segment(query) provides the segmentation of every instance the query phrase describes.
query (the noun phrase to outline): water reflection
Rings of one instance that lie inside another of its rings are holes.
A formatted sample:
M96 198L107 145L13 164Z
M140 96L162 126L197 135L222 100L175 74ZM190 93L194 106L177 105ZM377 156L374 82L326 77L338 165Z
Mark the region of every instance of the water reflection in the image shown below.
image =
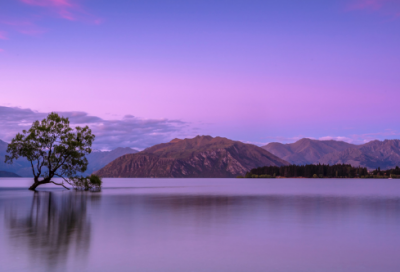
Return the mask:
M160 214L174 216L179 214L183 215L200 217L205 221L213 218L218 217L220 222L222 218L231 218L260 217L274 219L292 217L298 220L311 223L320 221L327 222L347 220L353 221L355 217L362 217L376 222L383 221L390 221L400 225L400 197L351 197L307 195L299 196L266 195L262 196L258 195L252 196L228 195L194 195L172 194L167 195L149 194L142 195L126 195L110 196L115 200L110 203L119 206L111 208L118 210L120 214L124 211L129 213L133 210L144 210L148 215L155 214Z
M87 215L87 193L81 193L71 192L65 193L43 192L35 192L33 196L32 202L29 213L22 214L12 206L9 206L5 214L6 225L9 227L11 243L19 248L29 250L28 255L33 266L36 262L40 262L40 267L47 266L46 271L55 271L55 267L61 267L65 266L69 256L73 254L74 261L85 258L89 250L91 231L91 225Z
M397 255L400 250L400 197L393 194L388 196L345 195L317 195L312 193L297 195L284 195L269 193L269 188L258 188L253 195L241 193L242 187L234 191L230 187L210 194L182 188L126 188L106 189L99 193L51 192L40 192L33 195L29 192L13 190L0 190L0 271L11 271L161 271L165 272L188 271L254 271L301 272L315 271L334 272L338 271L351 272L400 271L400 260ZM266 193L259 194L261 189Z
M400 271L400 260L397 255L400 248L400 198L320 196L312 195L295 196L269 195L259 196L221 195L153 194L124 194L103 197L105 211L105 215L113 214L113 220L106 221L104 229L113 230L106 239L110 241L118 240L118 246L125 249L126 254L118 252L125 265L120 270L129 271L127 267L134 267L139 271L333 271L359 272L374 271ZM107 261L115 264L111 256Z

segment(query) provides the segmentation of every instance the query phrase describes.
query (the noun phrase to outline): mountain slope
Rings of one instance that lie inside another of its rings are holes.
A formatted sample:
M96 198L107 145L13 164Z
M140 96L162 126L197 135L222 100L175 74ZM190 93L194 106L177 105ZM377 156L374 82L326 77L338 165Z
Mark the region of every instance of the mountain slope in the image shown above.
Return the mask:
M369 169L375 169L379 167L382 169L386 169L393 168L400 165L400 140L390 140L380 141L376 140L371 142L351 148L345 150L340 152L336 152L328 154L323 157L318 161L319 163L330 164L344 163L353 165L354 166L359 166L366 167Z
M106 165L119 157L124 156L122 155L137 153L138 151L134 149L128 147L124 148L119 147L111 151L95 151L88 155L87 156L89 163L87 170L84 174L88 175L100 169Z
M6 171L0 171L0 177L20 177L20 176L14 173Z
M269 165L289 165L287 162L273 155L260 147L235 141L220 137L202 136L198 136L192 139L175 139L168 143L156 145L136 154L131 154L123 156L115 160L100 170L95 173L104 177L234 177L239 175L243 175L252 168Z
M267 145L262 147L263 148L276 156L293 164L301 165L308 164L312 164L317 162L323 157L328 154L336 152L345 150L357 146L345 142L332 140L326 141L313 140L311 139L305 138L291 144L271 143Z
M4 142L5 141L0 140L0 171L5 171L14 173L18 175L19 176L28 177L33 176L30 163L24 158L20 158L11 164L5 163L5 155L7 154L6 150L7 150L8 143Z

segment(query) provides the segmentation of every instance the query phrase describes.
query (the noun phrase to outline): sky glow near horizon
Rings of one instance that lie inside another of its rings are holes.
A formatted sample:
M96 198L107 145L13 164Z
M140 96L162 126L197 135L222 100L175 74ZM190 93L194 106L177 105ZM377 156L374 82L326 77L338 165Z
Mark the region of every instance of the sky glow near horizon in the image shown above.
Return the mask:
M132 147L143 147L177 137L190 137L200 134L225 137L261 145L272 141L291 142L303 137L343 140L359 144L373 139L386 139L399 138L400 132L397 125L400 109L397 105L400 97L400 52L400 1L394 0L284 1L135 1L77 0L3 0L0 9L0 107L30 109L38 114L50 112L83 112L90 116L117 123L119 133L126 116L135 116L135 120L123 134L151 135L150 129L156 124L154 133L160 135L159 125L165 135ZM146 133L142 134L143 124L146 124ZM169 127L177 122L178 128Z

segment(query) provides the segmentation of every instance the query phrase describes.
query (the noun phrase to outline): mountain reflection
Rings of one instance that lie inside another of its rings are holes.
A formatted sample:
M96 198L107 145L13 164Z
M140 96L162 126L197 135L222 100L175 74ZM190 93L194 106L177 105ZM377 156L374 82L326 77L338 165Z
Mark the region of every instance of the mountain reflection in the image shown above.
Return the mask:
M384 223L391 222L400 225L400 198L360 197L351 197L306 195L300 196L267 195L261 196L219 195L148 195L126 195L114 196L115 201L111 202L119 206L112 208L121 214L130 213L135 210L141 210L148 215L152 214L161 217L170 216L174 222L184 221L186 225L192 219L198 224L229 222L233 220L246 220L250 218L264 218L268 224L287 224L286 220L291 218L299 222L315 224L322 222L339 223L344 221L353 221L358 216L360 221L367 220ZM196 222L201 218L201 223Z
M400 246L400 196L358 195L327 195L305 194L294 195L272 194L241 194L240 189L217 192L213 194L188 192L181 188L173 189L146 188L142 189L104 189L101 193L63 192L58 191L33 193L23 190L0 190L0 229L0 271L142 271L330 271L358 272L387 271L400 271L400 261L398 257Z
M87 217L87 194L83 193L71 192L59 194L51 192L35 192L33 198L30 210L27 214L22 215L18 213L11 207L7 210L5 219L10 231L11 242L20 248L28 250L28 254L31 258L32 266L36 262L40 262L42 266L47 266L48 271L52 271L59 266L64 266L70 254L75 254L74 259L84 258L88 252L90 243L91 225Z

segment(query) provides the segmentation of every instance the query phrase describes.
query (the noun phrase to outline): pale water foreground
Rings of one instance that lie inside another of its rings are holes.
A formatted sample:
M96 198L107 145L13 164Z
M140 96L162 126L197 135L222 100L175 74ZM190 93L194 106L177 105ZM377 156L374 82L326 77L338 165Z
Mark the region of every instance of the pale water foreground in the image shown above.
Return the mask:
M26 190L31 179L0 178L0 271L161 271L165 272L214 271L218 272L229 271L323 272L336 271L351 272L400 271L400 180L265 179L105 179L104 189L99 193L81 193L67 191L54 186L44 187L37 194Z

